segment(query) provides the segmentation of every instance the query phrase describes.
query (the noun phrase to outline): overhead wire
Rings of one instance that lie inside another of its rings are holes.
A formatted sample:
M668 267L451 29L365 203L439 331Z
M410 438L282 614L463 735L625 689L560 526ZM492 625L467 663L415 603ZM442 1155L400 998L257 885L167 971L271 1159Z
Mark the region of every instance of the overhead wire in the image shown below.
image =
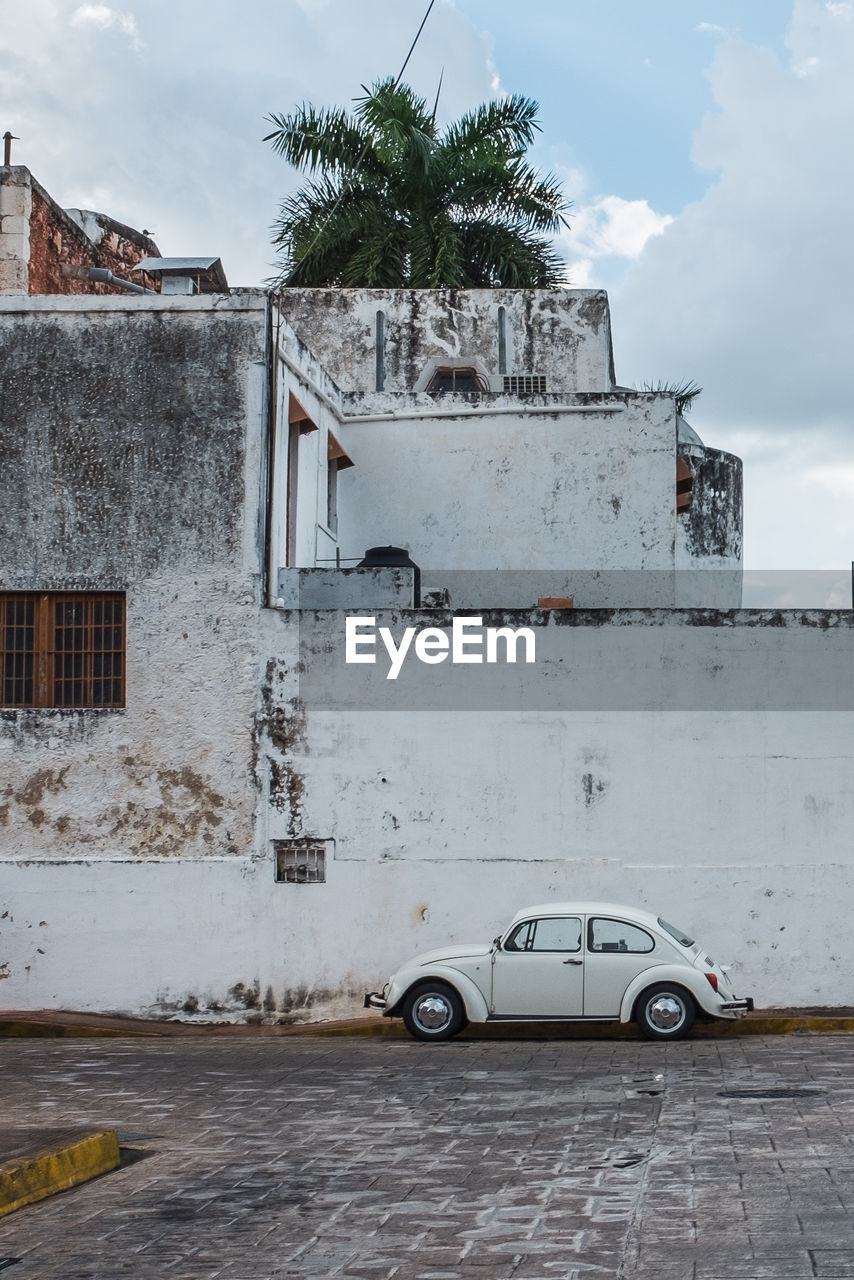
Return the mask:
M395 88L398 86L410 59L428 19L431 11L435 3L435 0L430 0L430 2L407 55L394 83Z
M350 183L357 174L366 155L371 145L371 139L368 139L349 174L345 178L338 196L312 241L293 268L291 274L307 259L328 225L341 203ZM429 0L428 6L398 74L393 84L393 90L398 87L436 1Z

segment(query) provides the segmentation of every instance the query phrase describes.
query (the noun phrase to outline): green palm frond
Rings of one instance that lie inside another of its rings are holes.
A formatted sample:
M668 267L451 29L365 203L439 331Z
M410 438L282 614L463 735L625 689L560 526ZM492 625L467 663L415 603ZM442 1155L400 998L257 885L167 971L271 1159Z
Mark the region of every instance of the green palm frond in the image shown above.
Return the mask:
M459 165L454 173L453 182L448 191L449 202L459 211L462 217L479 219L490 214L524 221L529 228L538 232L554 233L566 222L564 214L570 206L564 199L557 180L550 176L542 178L520 160L510 163L479 163L476 158L472 163Z
M463 155L490 145L498 147L508 156L522 154L532 143L539 126L536 119L540 104L519 94L507 98L483 104L448 127L443 138L443 146L448 152Z
M373 228L361 238L342 269L340 283L345 287L393 288L406 270L406 228L399 223L391 222L378 230Z
M692 380L683 379L677 382L662 380L655 382L643 382L639 390L647 392L663 392L673 394L675 398L675 405L677 413L686 418L692 409L694 400L702 394L703 388Z
M463 230L462 236L470 277L468 284L472 287L533 288L554 287L565 282L565 266L547 240L537 237L519 225L504 225L489 221L467 223Z
M554 175L538 175L523 158L537 130L537 102L518 95L480 106L438 135L434 111L407 86L388 79L365 88L352 116L340 109L318 110L304 104L291 115L270 115L275 130L267 136L277 154L311 176L301 189L283 202L272 232L280 257L278 285L345 285L349 287L552 287L564 281L563 265L546 237L564 224L568 206Z
M313 107L304 105L289 117L273 113L267 118L276 128L263 139L272 143L274 151L298 169L319 170L323 172L338 170L346 171L364 167L366 143L370 140L365 130L340 110L316 111Z

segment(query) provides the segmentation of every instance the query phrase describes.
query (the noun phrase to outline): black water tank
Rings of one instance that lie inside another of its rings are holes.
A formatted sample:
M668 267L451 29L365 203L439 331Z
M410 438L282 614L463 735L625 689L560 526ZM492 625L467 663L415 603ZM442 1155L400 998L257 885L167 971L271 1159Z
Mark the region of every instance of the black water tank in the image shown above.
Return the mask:
M420 570L404 548L388 545L374 547L367 549L364 558L356 567L361 568L376 568L380 567L401 568L410 568L414 569L413 596L413 607L420 608Z

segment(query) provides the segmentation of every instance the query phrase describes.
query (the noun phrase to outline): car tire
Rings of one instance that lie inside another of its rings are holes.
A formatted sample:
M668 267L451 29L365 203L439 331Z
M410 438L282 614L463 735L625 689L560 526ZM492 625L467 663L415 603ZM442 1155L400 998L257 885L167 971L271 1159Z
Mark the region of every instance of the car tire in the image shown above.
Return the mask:
M460 1031L466 1023L464 1004L459 995L450 985L437 981L421 983L408 992L403 1002L402 1011L403 1020L408 1032L417 1039L425 1041L442 1041L450 1039Z
M691 1032L696 1016L696 1007L692 996L680 985L662 983L650 987L641 993L635 1005L635 1019L644 1038L656 1040L675 1040L687 1037Z

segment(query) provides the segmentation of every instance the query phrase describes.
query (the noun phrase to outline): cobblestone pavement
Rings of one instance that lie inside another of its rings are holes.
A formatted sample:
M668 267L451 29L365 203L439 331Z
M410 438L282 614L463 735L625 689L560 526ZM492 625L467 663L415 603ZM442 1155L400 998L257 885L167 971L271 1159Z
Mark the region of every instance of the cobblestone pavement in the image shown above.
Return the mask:
M8 1041L1 1043L3 1123L24 1126L106 1125L119 1129L128 1162L116 1172L0 1220L0 1257L21 1259L2 1271L2 1280L113 1280L117 1277L258 1280L342 1277L352 1280L598 1280L791 1280L803 1277L854 1277L854 1038L822 1036L685 1042L664 1046L639 1042L457 1042L428 1046L399 1040L333 1039L130 1041Z

